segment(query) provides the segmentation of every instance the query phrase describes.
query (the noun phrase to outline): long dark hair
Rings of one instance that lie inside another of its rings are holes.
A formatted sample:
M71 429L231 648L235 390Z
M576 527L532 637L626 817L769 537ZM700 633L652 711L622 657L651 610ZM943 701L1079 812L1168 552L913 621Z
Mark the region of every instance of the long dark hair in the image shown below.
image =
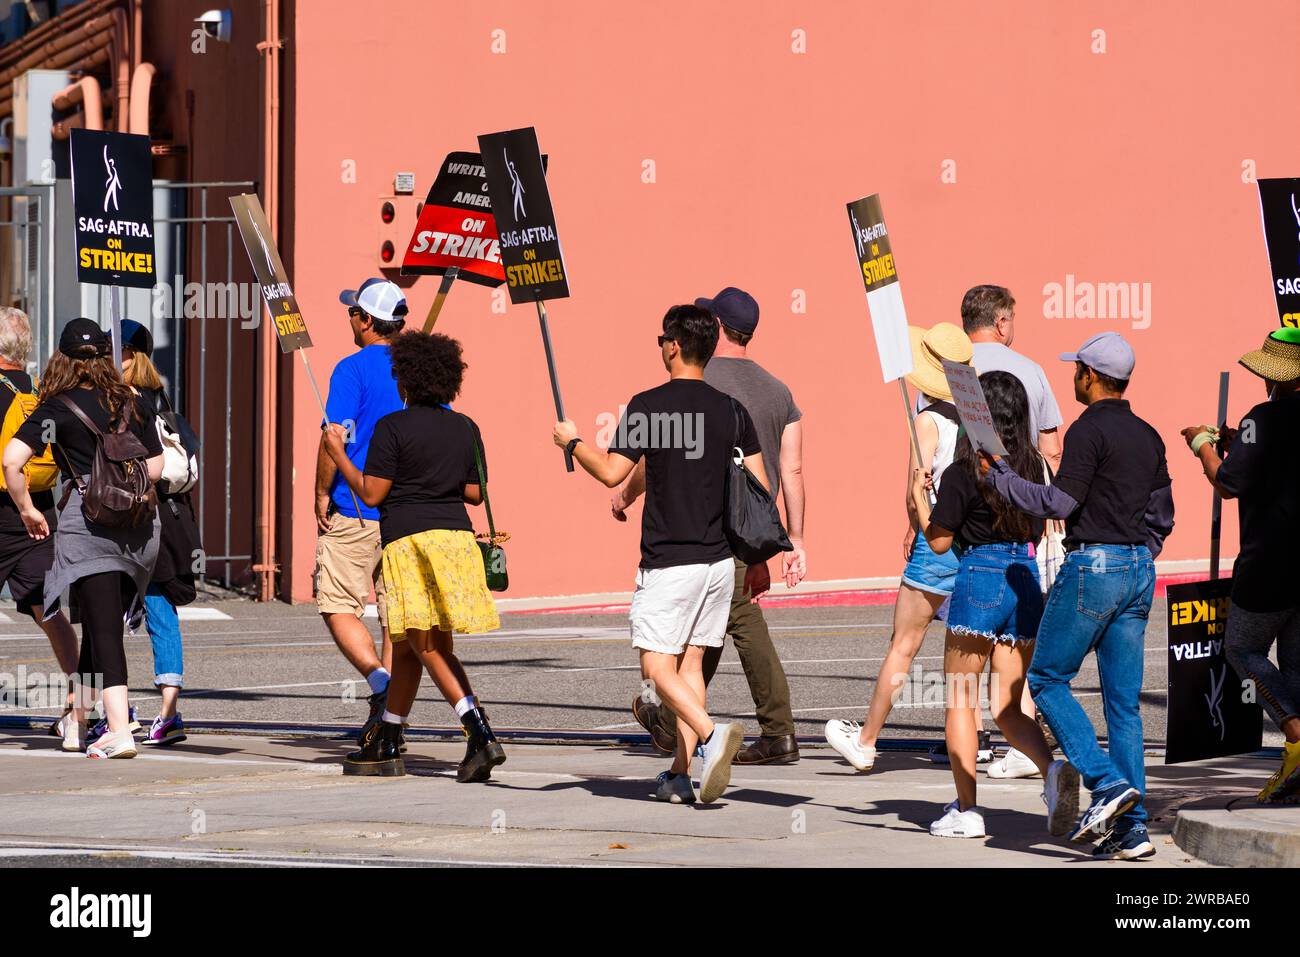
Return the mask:
M51 355L40 383L39 400L45 402L61 394L85 385L97 391L99 402L109 414L114 427L123 416L129 423L134 412L133 391L124 381L108 356L90 356L82 358L71 358L57 351Z
M996 371L980 375L979 380L985 395L995 427L1007 452L1004 460L1012 470L1025 479L1036 484L1043 484L1043 462L1030 431L1028 397L1019 379L1007 372ZM1023 542L1033 539L1032 519L979 480L980 458L964 431L956 444L952 467L964 468L973 477L983 499L994 514L993 530L1005 541Z

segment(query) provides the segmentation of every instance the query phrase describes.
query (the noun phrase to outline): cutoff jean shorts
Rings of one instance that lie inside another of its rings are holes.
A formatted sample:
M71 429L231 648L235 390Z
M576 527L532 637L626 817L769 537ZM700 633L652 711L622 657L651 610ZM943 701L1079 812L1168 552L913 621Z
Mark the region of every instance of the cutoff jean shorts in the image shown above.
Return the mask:
M948 629L957 634L979 636L995 642L1012 643L1035 640L1044 610L1044 602L1033 546L1029 543L995 543L964 548L960 559L947 620Z

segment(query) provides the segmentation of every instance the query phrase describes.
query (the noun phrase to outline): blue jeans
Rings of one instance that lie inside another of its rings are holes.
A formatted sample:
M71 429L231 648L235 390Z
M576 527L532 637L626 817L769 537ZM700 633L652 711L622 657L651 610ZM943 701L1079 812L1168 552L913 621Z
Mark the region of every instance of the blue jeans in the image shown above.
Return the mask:
M151 584L146 592L145 603L147 628L153 649L155 677L155 686L183 687L183 663L182 640L176 608L155 585Z
M1120 784L1129 784L1145 794L1144 744L1139 697L1143 680L1144 636L1154 590L1154 564L1149 550L1143 545L1096 545L1068 553L1048 597L1028 675L1032 697L1067 756L1093 794ZM1090 720L1069 689L1089 650L1096 654L1109 741L1108 752L1101 748ZM1141 803L1115 821L1117 834L1146 827L1147 813Z

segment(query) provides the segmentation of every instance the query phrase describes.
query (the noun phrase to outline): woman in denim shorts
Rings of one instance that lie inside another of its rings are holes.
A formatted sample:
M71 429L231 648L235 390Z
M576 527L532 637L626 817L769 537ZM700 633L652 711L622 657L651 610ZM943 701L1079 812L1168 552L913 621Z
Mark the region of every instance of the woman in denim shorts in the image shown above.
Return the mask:
M1072 769L1064 762L1053 762L1044 735L1034 720L1021 710L1020 701L1044 604L1034 550L1044 531L1043 521L1020 512L980 481L981 459L964 432L958 439L953 464L945 471L932 512L926 494L929 477L916 469L912 493L931 550L941 555L956 547L959 562L947 623L944 664L947 689L946 740L958 797L931 827L931 834L948 837L984 837L983 817L976 804L977 729L973 710L979 703L979 682L987 663L992 662L988 705L998 726L1011 745L1030 758L1047 779L1049 810L1072 819L1077 812L1078 778L1073 776L1073 805L1057 798L1068 793ZM1007 453L1005 462L1027 480L1042 483L1043 463L1030 434L1027 396L1019 379L1006 372L992 372L979 376L993 419Z

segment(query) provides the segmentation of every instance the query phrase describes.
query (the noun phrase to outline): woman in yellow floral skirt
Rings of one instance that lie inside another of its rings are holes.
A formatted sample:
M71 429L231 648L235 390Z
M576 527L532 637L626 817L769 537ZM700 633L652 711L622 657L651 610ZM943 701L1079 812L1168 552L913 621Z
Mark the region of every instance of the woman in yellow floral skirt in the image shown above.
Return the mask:
M411 709L425 668L456 713L469 740L466 755L458 770L458 782L487 781L493 767L506 760L453 649L452 632L479 633L497 629L499 622L466 506L483 502L474 450L483 451L479 429L469 417L451 410L450 404L460 391L465 367L459 342L446 336L411 331L392 339L390 350L393 373L407 408L381 418L372 436L363 476L345 455L346 432L332 425L325 442L342 475L365 505L379 506L383 570L393 661L387 706L380 723L367 730L359 750L348 755L343 773L393 776L405 773L399 750L401 727Z

